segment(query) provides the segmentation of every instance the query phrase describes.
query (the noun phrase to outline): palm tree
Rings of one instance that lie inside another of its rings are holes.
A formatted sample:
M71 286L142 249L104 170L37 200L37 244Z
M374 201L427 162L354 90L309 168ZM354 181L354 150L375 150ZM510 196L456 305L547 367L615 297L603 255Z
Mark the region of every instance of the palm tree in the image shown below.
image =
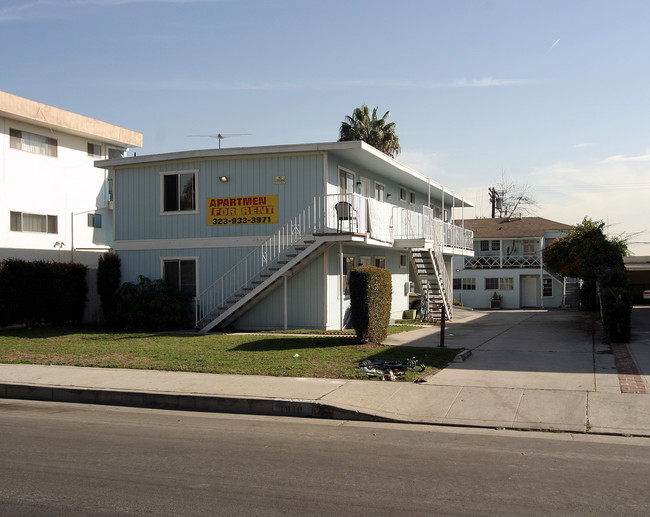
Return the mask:
M352 116L346 116L344 121L341 124L339 135L339 141L363 141L392 157L398 154L401 150L399 139L395 132L395 122L388 123L387 119L390 115L390 111L387 111L381 119L377 119L377 113L378 107L374 108L371 116L368 106L364 104L360 107L354 109Z

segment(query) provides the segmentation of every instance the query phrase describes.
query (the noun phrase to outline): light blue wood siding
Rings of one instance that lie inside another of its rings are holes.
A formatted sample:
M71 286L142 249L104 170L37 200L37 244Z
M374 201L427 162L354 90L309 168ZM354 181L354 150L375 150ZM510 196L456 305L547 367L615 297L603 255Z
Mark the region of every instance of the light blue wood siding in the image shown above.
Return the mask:
M116 240L203 238L260 235L270 234L303 209L312 201L314 196L323 193L323 158L318 154L230 159L216 159L196 161L165 163L117 170L115 174ZM275 194L279 196L278 224L222 226L207 226L206 203L208 198ZM184 213L161 215L160 173L197 170L198 213ZM277 176L286 176L286 184L276 184L273 179ZM229 181L224 183L219 181L220 176L226 176Z
M391 319L401 319L404 310L408 309L408 293L404 288L404 284L409 281L409 268L400 268L400 251L392 248L351 245L342 245L344 256L353 255L355 259L355 266L359 264L360 257L365 256L371 257L371 265L374 265L374 258L379 257L385 258L385 266L392 274L392 292ZM339 263L339 249L337 245L328 249L327 258L327 285L326 289L327 295L327 329L340 329L341 314L342 312L344 322L349 319L350 295L345 295L341 305L340 290Z
M322 255L304 269L288 279L287 284L287 324L289 329L303 328L312 329L322 329L324 325L324 284L323 277L324 259ZM284 329L284 288L281 282L279 287L234 323L235 327L242 330L257 329Z

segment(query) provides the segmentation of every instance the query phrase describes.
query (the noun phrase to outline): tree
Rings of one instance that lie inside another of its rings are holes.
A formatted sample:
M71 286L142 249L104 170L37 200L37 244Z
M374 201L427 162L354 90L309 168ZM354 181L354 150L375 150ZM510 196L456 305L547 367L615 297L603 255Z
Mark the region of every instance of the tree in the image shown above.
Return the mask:
M521 185L502 174L500 183L498 183L495 189L490 189L491 197L494 192L494 207L500 218L507 218L520 216L523 214L533 214L537 206L537 202L533 197L531 193L531 187L526 184Z
M339 141L363 141L392 157L398 154L401 150L399 139L395 132L395 123L386 121L390 115L390 111L388 111L378 120L377 115L378 106L374 108L371 115L367 105L363 104L360 108L355 108L351 116L346 116L340 127L339 136Z
M565 277L577 277L583 280L580 296L581 301L588 310L594 310L598 308L597 290L597 283L602 287L624 287L627 281L627 275L624 264L623 257L627 252L627 241L623 238L608 238L603 231L605 223L601 221L593 221L585 216L582 222L571 229L566 236L556 241L543 251L544 264L547 270Z

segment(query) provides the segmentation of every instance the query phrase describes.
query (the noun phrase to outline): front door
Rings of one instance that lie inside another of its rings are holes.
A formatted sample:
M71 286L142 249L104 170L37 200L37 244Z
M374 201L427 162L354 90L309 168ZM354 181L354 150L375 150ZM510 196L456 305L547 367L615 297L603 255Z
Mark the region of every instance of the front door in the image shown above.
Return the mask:
M537 302L538 298L537 293L538 277L534 276L520 276L521 301L521 305L523 308L528 307L537 307L538 303Z

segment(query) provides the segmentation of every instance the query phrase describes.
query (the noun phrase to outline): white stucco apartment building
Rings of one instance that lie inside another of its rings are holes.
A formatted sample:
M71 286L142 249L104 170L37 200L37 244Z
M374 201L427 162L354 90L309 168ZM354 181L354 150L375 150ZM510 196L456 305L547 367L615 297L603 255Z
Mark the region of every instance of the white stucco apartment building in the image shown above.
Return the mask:
M81 263L93 267L101 254L112 247L113 236L112 181L107 170L94 168L94 160L121 157L129 147L142 147L142 134L81 115L0 91L0 259L49 260Z

